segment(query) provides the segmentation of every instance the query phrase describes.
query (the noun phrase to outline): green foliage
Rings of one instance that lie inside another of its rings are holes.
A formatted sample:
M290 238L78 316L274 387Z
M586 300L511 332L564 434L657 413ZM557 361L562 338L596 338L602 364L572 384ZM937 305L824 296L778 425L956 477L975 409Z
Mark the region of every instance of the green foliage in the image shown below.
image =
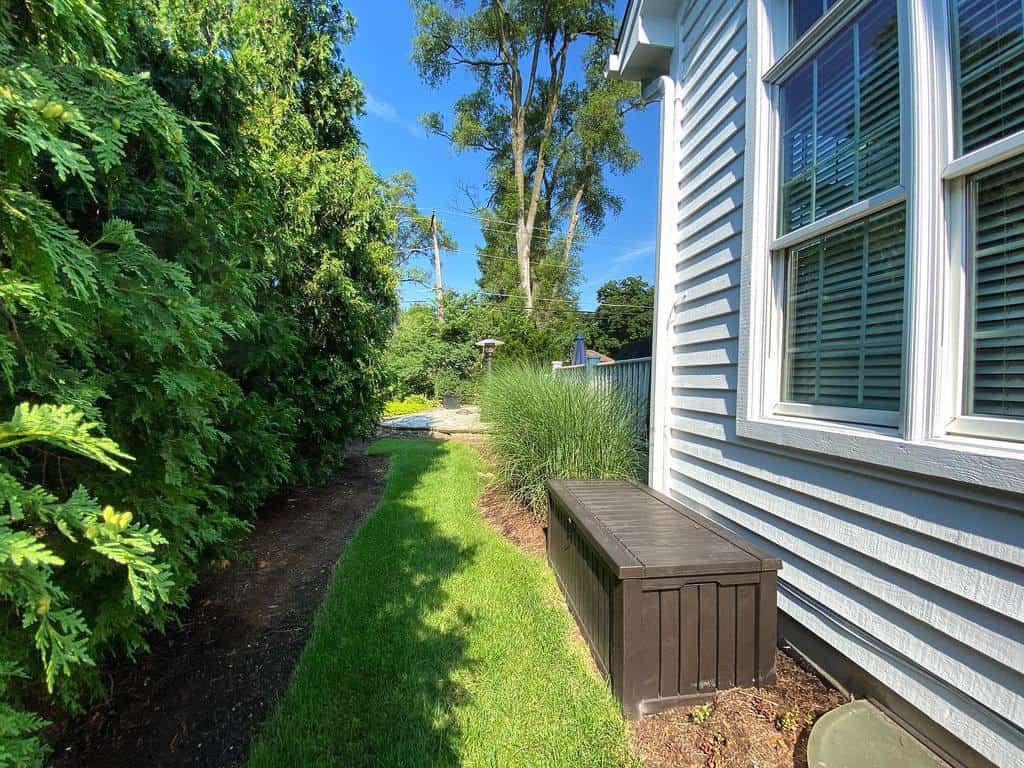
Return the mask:
M92 663L113 650L131 653L145 647L145 632L166 623L186 597L200 562L230 547L263 497L285 483L310 479L341 459L346 439L372 430L387 394L383 349L395 317L394 216L385 185L368 166L353 120L364 104L359 82L344 65L340 46L351 36L355 20L337 0L176 0L172 3L69 0L41 5L15 0L0 9L0 413L16 414L0 431L0 448L7 448L0 495L7 507L2 555L38 597L35 607L11 588L2 595L10 619L0 629L1 657L17 664L3 671L0 764L37 751L28 720L15 715L17 696L46 682L58 703L75 707ZM132 514L98 507L96 497Z
M712 712L712 705L710 702L694 707L690 714L690 721L697 725L701 725L708 720Z
M547 511L546 481L550 478L581 479L637 479L643 457L642 446L636 431L636 419L629 401L617 391L592 387L579 378L554 375L542 368L511 364L497 371L485 381L482 392L482 406L485 419L493 423L491 442L498 459L497 470L513 497L528 504L539 515Z
M650 338L653 333L653 317L654 287L638 276L605 282L597 291L597 306L590 322L587 335L589 346L615 358L622 346L628 342Z
M167 598L170 586L168 568L155 554L168 543L159 532L133 520L132 512L116 512L112 506L101 507L81 485L63 500L38 485L26 486L12 474L10 456L0 460L0 595L13 615L0 639L4 662L0 663L0 690L8 696L11 681L24 676L28 664L41 668L48 692L71 677L79 666L94 664L89 639L93 629L61 577L66 564L85 565L119 587L122 601L145 613ZM39 442L90 459L113 470L128 471L122 462L132 458L121 452L113 441L95 434L96 424L85 422L81 414L66 406L35 405L19 404L10 420L0 423L0 450ZM44 723L41 719L0 699L0 763L38 762L41 746L37 733Z
M446 295L444 324L437 321L432 307L413 306L401 312L386 354L386 360L394 396L400 398L410 394L423 394L437 398L447 394L457 394L467 401L476 400L476 391L486 369L475 342L484 338L496 338L506 342L494 353L497 363L513 360L541 364L565 357L573 337L574 327L569 316L554 318L543 324L538 324L523 311L521 302L490 300L476 293L458 294L450 293Z
M775 720L775 725L778 730L785 733L795 733L800 723L800 712L799 708L795 707L794 708L778 715Z
M426 397L422 395L413 394L397 400L390 400L385 405L383 415L387 417L399 416L417 413L431 409L437 406L437 401Z

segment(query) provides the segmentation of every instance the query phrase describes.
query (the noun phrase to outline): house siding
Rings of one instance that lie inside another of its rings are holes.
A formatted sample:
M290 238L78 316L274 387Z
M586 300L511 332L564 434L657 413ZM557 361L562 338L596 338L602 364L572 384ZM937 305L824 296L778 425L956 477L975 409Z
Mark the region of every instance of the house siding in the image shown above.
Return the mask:
M657 355L670 354L671 368L655 394L654 407L666 414L654 447L663 453L651 483L782 558L778 607L997 766L1024 765L1024 497L868 466L738 438L735 429L740 292L746 76L747 0L687 0L679 17L675 104L667 106L674 116L676 155L663 164L663 182L676 191L676 210L661 220L674 230L674 250L660 255L658 302L671 308L668 322L655 330Z

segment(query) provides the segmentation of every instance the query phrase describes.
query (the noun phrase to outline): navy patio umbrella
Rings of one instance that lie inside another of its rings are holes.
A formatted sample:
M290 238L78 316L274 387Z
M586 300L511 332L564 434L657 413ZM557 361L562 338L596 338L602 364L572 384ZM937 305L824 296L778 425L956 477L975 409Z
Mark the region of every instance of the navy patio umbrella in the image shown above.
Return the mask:
M571 364L574 365L586 364L586 351L584 343L584 338L582 333L577 333L575 340Z

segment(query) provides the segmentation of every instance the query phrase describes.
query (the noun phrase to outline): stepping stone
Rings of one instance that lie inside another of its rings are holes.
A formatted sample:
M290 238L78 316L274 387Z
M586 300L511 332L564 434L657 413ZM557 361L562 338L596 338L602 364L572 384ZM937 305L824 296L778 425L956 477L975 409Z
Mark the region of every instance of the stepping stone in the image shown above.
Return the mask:
M857 700L841 706L823 715L812 728L808 744L808 768L947 768L945 764L899 725L866 700Z

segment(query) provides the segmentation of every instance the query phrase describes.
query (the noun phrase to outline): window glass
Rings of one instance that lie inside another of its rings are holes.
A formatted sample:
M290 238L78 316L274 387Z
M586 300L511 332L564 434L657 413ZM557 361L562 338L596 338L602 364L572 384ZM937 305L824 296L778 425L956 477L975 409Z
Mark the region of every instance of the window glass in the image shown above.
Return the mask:
M968 152L1024 128L1024 11L1020 0L955 0L956 47L959 82L957 90L959 102L960 132L962 151Z
M900 404L902 361L905 256L905 213L903 205L863 219L788 251L787 256L786 322L783 397L788 402L890 411L898 411Z
M839 0L790 0L790 41L794 42L801 36Z
M782 143L781 233L787 233L876 193L897 186L900 178L900 92L896 0L875 0L852 23L836 33L818 53L780 85Z
M980 174L971 181L974 189L972 273L973 311L969 330L971 358L967 375L967 414L1024 418L1024 159L1018 159Z
M792 0L790 4L790 23L791 41L795 41L807 31L817 19L821 17L827 8L827 3L822 0Z

